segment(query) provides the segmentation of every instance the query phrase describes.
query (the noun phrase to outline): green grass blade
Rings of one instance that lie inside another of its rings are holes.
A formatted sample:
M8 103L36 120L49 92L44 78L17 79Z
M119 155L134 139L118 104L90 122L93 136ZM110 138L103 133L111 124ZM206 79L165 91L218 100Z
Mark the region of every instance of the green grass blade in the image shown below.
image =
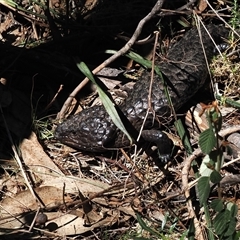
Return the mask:
M181 119L178 119L178 120L174 122L174 124L177 130L178 134L179 135L186 150L188 154L189 155L193 153L192 148L188 137L184 127L182 123Z
M236 101L229 99L231 98L226 98L222 96L217 95L216 98L218 100L224 104L227 104L233 107L240 109L240 103Z
M132 144L133 141L131 137L127 131L119 116L116 109L115 108L113 103L107 95L99 86L95 80L93 75L91 71L89 69L84 62L79 62L81 63L77 63L77 66L81 72L95 84L100 98L107 112L110 116L115 125L127 136L131 144Z

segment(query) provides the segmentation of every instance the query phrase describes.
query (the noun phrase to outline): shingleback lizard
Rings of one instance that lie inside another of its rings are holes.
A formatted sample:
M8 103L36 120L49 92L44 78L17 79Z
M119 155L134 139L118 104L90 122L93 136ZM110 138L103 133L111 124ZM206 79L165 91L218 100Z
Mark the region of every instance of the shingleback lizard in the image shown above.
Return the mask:
M205 29L202 27L200 37L197 28L193 28L186 33L181 39L171 47L167 55L157 63L168 85L168 89L173 106L176 111L186 103L203 85L208 76L208 70L202 47L204 46L205 54L209 61L213 56L214 48L214 44ZM84 151L99 152L105 151L109 148L117 148L129 146L130 142L114 124L103 106L95 106L86 109L62 122L64 123L59 124L55 132L55 138L65 144ZM171 114L171 109L165 94L162 80L155 74L154 79L151 98L153 111L148 114L143 130L142 135L143 139L153 142L155 138L160 140L161 151L168 153L169 149L168 145L169 141L165 134L160 131L152 130L161 128L159 122L164 118L168 118ZM124 104L119 107L133 126L139 131L143 122L148 106L148 92L150 81L150 73L145 71L135 85L133 90L129 94ZM209 23L207 27L209 33L216 43L222 42L219 27Z

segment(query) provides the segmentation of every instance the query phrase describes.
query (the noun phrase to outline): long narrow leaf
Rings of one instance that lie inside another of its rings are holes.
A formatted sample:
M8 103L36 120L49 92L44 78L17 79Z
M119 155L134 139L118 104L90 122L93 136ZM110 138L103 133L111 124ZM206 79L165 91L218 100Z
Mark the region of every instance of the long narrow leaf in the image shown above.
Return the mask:
M142 228L143 229L154 235L158 237L163 237L162 235L146 225L146 224L138 213L136 213L136 215L138 222Z
M95 80L93 75L91 71L89 69L84 62L79 62L81 63L77 63L77 66L81 72L95 84L100 98L107 112L110 116L115 125L127 136L131 144L132 144L132 139L121 120L115 108L113 103L107 95L99 86Z
M179 119L175 121L174 124L177 130L178 134L180 137L186 150L189 155L193 153L189 138L188 137L184 127L182 123L181 119Z
M134 52L130 51L124 55L138 63L147 68L151 68L152 67L152 63L151 61L144 58L138 54ZM106 50L105 53L110 54L114 54L118 51L112 50Z

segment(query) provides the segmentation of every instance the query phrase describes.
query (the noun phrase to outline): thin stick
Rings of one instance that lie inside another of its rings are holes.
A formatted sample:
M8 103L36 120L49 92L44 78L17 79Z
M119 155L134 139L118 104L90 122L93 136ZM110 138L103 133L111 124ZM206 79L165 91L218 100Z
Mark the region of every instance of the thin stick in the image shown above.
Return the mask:
M195 237L200 240L204 240L204 234L203 234L201 226L198 220L190 197L190 193L188 181L189 169L190 171L192 161L202 154L201 150L199 149L198 149L194 151L191 156L184 160L182 172L182 188L184 192L187 202L186 202L189 215L189 218L193 218L194 222L195 229L196 229L195 233Z

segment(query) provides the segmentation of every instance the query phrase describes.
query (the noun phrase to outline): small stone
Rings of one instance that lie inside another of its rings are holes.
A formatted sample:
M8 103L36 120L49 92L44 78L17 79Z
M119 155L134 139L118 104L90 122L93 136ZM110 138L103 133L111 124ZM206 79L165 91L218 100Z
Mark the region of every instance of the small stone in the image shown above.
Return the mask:
M40 213L37 215L37 216L35 221L36 225L40 226L39 225L41 226L46 224L44 223L46 223L48 219L46 214Z

